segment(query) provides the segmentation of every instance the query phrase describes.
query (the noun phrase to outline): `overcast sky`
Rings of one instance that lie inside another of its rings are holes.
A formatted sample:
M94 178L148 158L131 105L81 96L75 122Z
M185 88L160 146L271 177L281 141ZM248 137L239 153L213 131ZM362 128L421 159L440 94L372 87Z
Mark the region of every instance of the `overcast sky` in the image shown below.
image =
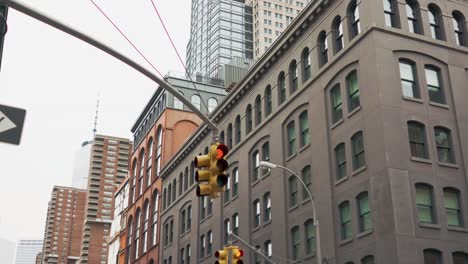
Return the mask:
M103 134L131 138L131 127L156 88L156 84L122 63L93 47L14 10L10 9L8 16L9 31L6 36L0 75L0 104L27 109L26 119L20 147L0 142L0 237L13 241L26 238L43 238L48 200L54 185L70 185L73 168L74 153L83 141L91 139L96 101L99 92L101 101L99 110L98 133ZM131 1L115 0L109 1L95 0L163 74L171 71L184 72L164 32L149 0ZM21 0L31 6L106 43L151 69L93 5L90 0L74 1L52 0ZM191 0L153 0L158 8L185 63L186 46L189 38Z

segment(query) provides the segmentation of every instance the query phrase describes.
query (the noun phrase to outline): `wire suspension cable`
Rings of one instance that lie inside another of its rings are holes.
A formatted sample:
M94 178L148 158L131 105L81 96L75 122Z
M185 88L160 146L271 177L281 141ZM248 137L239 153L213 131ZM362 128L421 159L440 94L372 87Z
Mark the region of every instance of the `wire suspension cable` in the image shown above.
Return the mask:
M136 46L128 37L116 24L96 2L92 0L89 0L99 11L114 27L129 43L141 56L163 79L164 77L158 69L157 71L157 69L146 57Z
M201 118L204 123L211 129L214 134L217 134L217 128L215 124L202 113L186 98L167 82L159 78L154 74L131 59L108 46L91 37L68 26L37 11L23 4L13 0L0 0L0 2L20 12L68 34L75 37L108 54L124 63L158 84L187 106L191 110Z
M256 249L256 248L248 243L238 236L231 232L228 233L230 234L228 235L233 236L251 249L258 253L260 255L266 260L274 264L279 264L272 260L267 256L261 252L261 250Z
M169 40L178 57L179 60L185 71L185 73L189 78L196 91L200 97L201 99L201 95L195 84L191 76L188 72L188 70L181 57L172 39L158 10L155 3L154 4L154 0L151 0L152 6L158 17ZM207 110L208 110L208 107L204 101L205 100L201 100L202 103Z

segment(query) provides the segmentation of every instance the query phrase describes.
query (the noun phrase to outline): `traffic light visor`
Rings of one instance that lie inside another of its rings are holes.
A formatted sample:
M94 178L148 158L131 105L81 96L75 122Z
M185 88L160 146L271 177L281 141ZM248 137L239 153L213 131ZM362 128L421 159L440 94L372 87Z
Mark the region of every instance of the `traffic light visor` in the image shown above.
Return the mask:
M216 158L219 159L220 159L227 155L228 153L228 148L227 146L223 144L219 144L216 149L217 154Z
M233 257L236 258L241 258L244 254L243 250L239 249L233 249Z
M200 156L196 156L194 160L194 163L195 167L205 167L209 165L210 163L210 157L207 155L204 155Z
M218 258L223 258L227 257L228 252L226 251L228 250L219 250L215 252L215 257Z

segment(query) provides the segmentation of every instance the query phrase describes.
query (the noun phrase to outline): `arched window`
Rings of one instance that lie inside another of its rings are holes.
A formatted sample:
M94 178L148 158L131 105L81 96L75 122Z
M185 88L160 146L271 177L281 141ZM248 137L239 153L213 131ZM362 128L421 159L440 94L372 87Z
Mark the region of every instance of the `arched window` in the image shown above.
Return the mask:
M279 74L278 81L278 86L277 84L278 90L278 105L281 105L286 99L286 83L284 71Z
M195 168L194 163L192 160L190 167L190 185L193 185L195 181Z
M147 173L146 171L147 179L147 184L148 188L151 184L152 178L152 163L153 151L153 147L154 143L153 142L153 138L150 138L150 139L147 146L148 151L147 154Z
M187 208L187 221L186 225L188 226L185 228L189 231L191 230L192 214L192 208L190 204Z
M168 207L171 203L172 195L172 187L171 183L169 183L167 188L168 192L167 199L167 205Z
M443 189L444 195L444 204L446 213L447 221L447 225L450 226L463 227L464 225L463 218L461 210L460 195L460 191L454 188L453 188L448 187Z
M442 85L441 74L440 70L438 67L431 65L426 65L425 68L425 72L428 92L430 101L433 102L443 104L447 103L446 102L445 97Z
M260 160L259 151L257 150L252 153L252 161L251 165L252 171L252 182L259 180L260 172L260 163L259 165Z
M210 229L207 233L207 255L211 255L212 253L213 236L212 232Z
M433 198L433 189L430 185L422 183L418 183L415 185L416 191L416 202L418 218L419 222L424 223L432 223L430 224L436 223L435 216L435 212Z
M415 0L406 0L406 11L408 22L408 30L413 33L419 34L423 34L422 29L420 15L420 10L418 2Z
M174 96L173 107L176 109L183 109L183 104L179 99ZM179 93L183 95L183 94L180 90Z
M319 35L317 44L318 48L319 56L319 65L322 66L328 62L328 46L327 35L325 31L321 31Z
M238 213L234 213L232 217L232 233L235 233L233 234L238 235L239 229L239 218Z
M430 25L431 35L432 38L440 40L444 40L443 27L442 16L440 8L436 5L432 3L428 5L428 13L429 21Z
M467 264L468 262L468 253L462 252L453 252L452 255L453 260L453 264Z
M158 177L161 169L162 143L162 139L163 135L162 132L162 128L163 127L159 126L157 132L157 136L156 155L156 159L155 163L156 167L156 177Z
M293 120L291 121L290 121L286 127L287 141L287 155L288 157L291 156L296 153L296 138L295 121Z
M259 95L258 94L255 100L255 125L257 126L261 123L262 119L262 111L261 100L261 96Z
M334 124L343 119L343 107L341 93L341 89L339 84L336 84L330 91L330 100L332 108L331 110L331 114L332 124Z
M398 22L398 10L397 1L395 0L383 0L384 7L385 25L389 27L399 27Z
M136 212L135 219L135 224L134 243L134 259L136 259L139 257L140 253L139 244L140 236L141 218L141 211L139 207Z
M240 115L238 115L235 120L235 143L238 144L241 140L241 119Z
M307 110L304 110L299 116L300 136L300 147L303 147L309 144L310 142L309 129L308 118L308 114Z
M302 200L304 201L310 199L309 192L313 191L311 189L312 184L311 179L312 178L311 173L311 169L310 165L306 165L301 171L302 180L307 187L307 189L304 187L302 187Z
M191 103L198 109L200 110L201 108L201 100L200 96L196 95L192 95L191 99Z
M463 15L458 11L454 11L452 14L453 19L452 20L454 31L456 44L462 46L466 46L466 38L465 34L466 30L465 23L465 19Z
M362 193L358 195L356 199L357 201L359 221L359 231L362 232L368 231L372 229L371 209L368 192L362 192Z
M408 123L407 121L409 139L411 155L413 157L421 158L426 159L428 158L428 154L426 138L425 127L424 125L418 122L413 121L409 121Z
M314 253L315 252L316 244L316 238L315 227L313 223L313 219L309 219L304 222L305 239L305 251L306 255L310 255Z
M360 94L359 89L359 85L358 81L357 72L358 71L354 70L352 72L348 74L346 78L346 82L348 94L348 104L349 112L353 112L352 111L360 106L360 100L359 96Z
M260 224L260 213L261 215L260 207L260 203L259 199L256 199L253 203L253 207L254 223L254 227L258 227Z
M442 264L442 252L436 249L425 249L423 250L424 258L424 264Z
M362 131L360 131L356 133L351 137L352 159L353 163L353 170L356 170L366 165L365 156L365 152L363 139L363 135Z
M311 67L310 52L309 48L305 47L302 53L302 62L303 68L302 66L303 74L302 72L303 78L303 83L311 78Z
M272 98L271 87L272 86L268 85L265 90L265 94L264 98L265 102L265 117L266 117L271 114L272 110Z
M339 52L344 46L343 33L343 29L342 20L340 16L336 16L334 20L332 26L332 28L334 51L335 54Z
M361 264L375 264L374 260L374 256L370 255L366 256L361 259Z
M136 193L135 192L136 185L137 171L137 161L136 157L133 161L132 168L132 183L129 197L130 199L130 203L133 203L135 200Z
M214 98L212 97L208 99L208 112L210 113L217 107L218 103L218 101Z
M149 202L147 199L144 204L143 222L143 226L142 245L142 249L144 254L147 251L148 247L148 238L149 216L150 212L149 207Z
M232 125L231 122L228 126L227 131L227 139L226 143L228 148L231 149L232 147L232 141L233 137L232 133L233 133Z
M184 191L187 191L189 182L188 167L185 167L184 176Z
M299 228L298 226L294 226L290 231L291 239L292 260L296 260L299 258L300 240Z
M186 257L185 255L186 260L186 264L190 264L191 252L191 247L192 246L188 245L186 247Z
M183 177L183 173L182 171L179 175L179 196L182 195L183 191L183 181L184 183Z
M152 212L151 229L152 246L156 245L158 236L158 221L159 201L159 192L156 190L153 195L152 204Z
M172 192L172 201L173 203L176 199L176 192L177 188L176 187L177 182L175 178L173 179Z
M220 142L224 144L225 144L226 140L225 142L225 133L226 132L222 131L220 133L219 139L220 137Z
M352 0L348 7L349 26L350 32L350 39L352 39L357 36L360 32L361 31L360 24L360 19L359 8L357 4L357 0Z
M163 209L166 209L167 205L167 190L168 189L164 188L163 195Z
M296 60L293 60L290 64L289 69L290 92L290 94L294 93L298 88L298 73L297 64Z
M454 163L455 161L453 150L453 145L451 137L451 131L448 129L444 127L436 127L434 128L435 136L435 140L437 149L438 159L441 162L450 163Z
M224 220L224 229L223 227L224 235L224 244L227 244L229 239L229 232L231 232L230 221L230 219L228 218Z
M419 98L420 98L420 95L418 85L415 63L409 60L405 59L399 59L400 80L401 78L402 93L404 97Z
M245 116L246 114L246 134L250 133L252 130L252 108L250 104L249 104L246 109Z
M143 188L144 184L143 180L145 167L145 152L143 148L140 153L139 160L140 165L139 168L140 168L139 173L139 179L138 183L139 187L139 194L140 196L143 192Z
M127 226L127 230L126 247L125 260L125 264L129 264L130 262L131 251L132 247L133 231L133 220L131 216L130 216L128 220Z

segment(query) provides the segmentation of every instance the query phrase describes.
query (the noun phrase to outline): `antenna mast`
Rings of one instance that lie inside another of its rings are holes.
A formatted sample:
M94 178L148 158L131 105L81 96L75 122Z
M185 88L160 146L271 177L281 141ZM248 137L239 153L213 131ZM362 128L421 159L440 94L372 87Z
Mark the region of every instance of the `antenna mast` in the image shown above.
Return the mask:
M95 116L94 121L93 135L93 139L94 139L97 131L97 123L98 119L99 103L100 99L99 96L100 98L100 93L98 93L98 97L97 100Z

